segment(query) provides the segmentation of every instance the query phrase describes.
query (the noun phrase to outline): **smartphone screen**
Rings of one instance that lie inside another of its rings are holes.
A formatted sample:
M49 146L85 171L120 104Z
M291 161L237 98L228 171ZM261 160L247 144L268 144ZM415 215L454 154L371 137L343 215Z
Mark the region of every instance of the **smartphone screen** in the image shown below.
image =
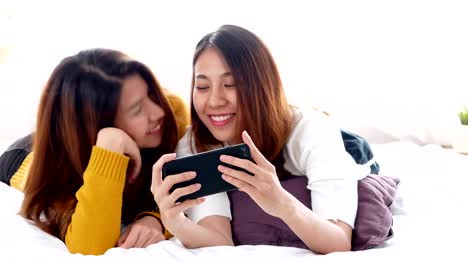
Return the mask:
M202 184L200 190L191 194L180 197L176 202L181 202L188 199L193 199L213 194L237 189L236 187L225 181L221 177L222 173L218 169L218 165L223 165L234 169L243 171L251 175L251 173L238 167L226 164L220 161L220 156L224 154L252 161L249 147L245 143L200 153L189 156L176 159L169 162L165 163L162 169L163 179L166 177L188 171L196 171L196 177L191 180L176 184L171 188L170 192L176 189L198 183Z

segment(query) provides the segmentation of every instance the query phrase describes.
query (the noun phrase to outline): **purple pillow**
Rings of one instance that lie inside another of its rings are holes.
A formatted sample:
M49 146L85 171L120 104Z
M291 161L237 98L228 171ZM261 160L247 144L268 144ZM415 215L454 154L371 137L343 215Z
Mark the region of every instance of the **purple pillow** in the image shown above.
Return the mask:
M392 215L389 207L394 199L399 180L389 177L378 175L370 175L358 182L358 208L352 240L352 250L359 250L371 248L379 245L383 242L391 237ZM283 221L278 218L266 214L246 193L238 191L233 191L228 193L231 205L232 220L231 223L233 238L235 245L266 245L285 246L303 248L309 248L291 230ZM307 188L307 177L293 176L284 179L280 181L281 185L307 207L311 209L311 199L310 192Z
M393 220L392 213L390 207L395 197L399 182L399 179L380 175L369 175L358 182L358 207L352 239L352 250L362 250L372 248L380 245L393 236L393 232L392 228Z
M302 248L308 248L301 239L294 234L291 230L281 219L272 216L264 212L245 192L237 191L227 192L230 200L232 219L231 223L233 240L235 245L267 245L286 246ZM289 192L310 209L311 203L310 191L306 189L308 178L293 176L280 181L283 188Z

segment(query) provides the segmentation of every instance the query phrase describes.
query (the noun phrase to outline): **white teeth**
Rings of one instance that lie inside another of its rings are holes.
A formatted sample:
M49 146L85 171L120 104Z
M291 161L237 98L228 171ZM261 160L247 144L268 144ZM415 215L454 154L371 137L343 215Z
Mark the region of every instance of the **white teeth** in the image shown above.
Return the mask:
M215 116L213 115L209 117L215 121L219 122L224 121L228 119L234 115L232 114L227 114L229 115Z
M159 130L160 130L161 126L161 124L158 125L154 128L149 131L148 133L150 134L155 132Z

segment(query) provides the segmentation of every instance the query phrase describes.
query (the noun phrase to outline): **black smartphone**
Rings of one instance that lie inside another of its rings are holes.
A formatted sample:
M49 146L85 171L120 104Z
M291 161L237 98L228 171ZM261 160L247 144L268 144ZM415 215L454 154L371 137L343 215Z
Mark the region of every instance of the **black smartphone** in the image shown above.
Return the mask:
M209 151L175 159L169 162L165 163L162 169L163 179L169 176L188 171L196 171L196 177L191 180L175 184L170 190L171 193L175 189L188 186L197 183L201 183L201 188L195 192L181 197L175 202L182 202L188 199L193 199L209 195L232 190L237 189L237 188L221 178L222 173L218 169L218 165L223 165L238 170L243 171L251 175L251 173L241 168L221 162L219 157L222 155L228 155L243 159L247 159L253 162L248 145L243 143L240 144Z

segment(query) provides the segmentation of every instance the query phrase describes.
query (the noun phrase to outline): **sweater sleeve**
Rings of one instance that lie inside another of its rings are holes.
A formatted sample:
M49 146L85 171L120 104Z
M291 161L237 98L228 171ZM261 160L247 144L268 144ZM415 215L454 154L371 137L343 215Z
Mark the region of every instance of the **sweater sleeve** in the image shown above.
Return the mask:
M30 134L17 140L0 156L0 181L1 181L21 191L23 191L26 176L32 157L31 153L32 149L32 139L33 135Z
M24 191L24 189L26 182L28 174L29 169L32 162L33 152L31 152L26 156L19 167L16 171L11 178L10 183L11 187L13 187L18 190L22 192Z
M129 162L129 158L123 155L106 150L95 146L92 150L91 156L83 177L83 184L76 194L77 200L77 205L73 214L65 236L65 242L70 252L74 253L91 254L97 255L102 254L109 249L115 246L119 238L120 234L122 198L126 175L126 170Z

